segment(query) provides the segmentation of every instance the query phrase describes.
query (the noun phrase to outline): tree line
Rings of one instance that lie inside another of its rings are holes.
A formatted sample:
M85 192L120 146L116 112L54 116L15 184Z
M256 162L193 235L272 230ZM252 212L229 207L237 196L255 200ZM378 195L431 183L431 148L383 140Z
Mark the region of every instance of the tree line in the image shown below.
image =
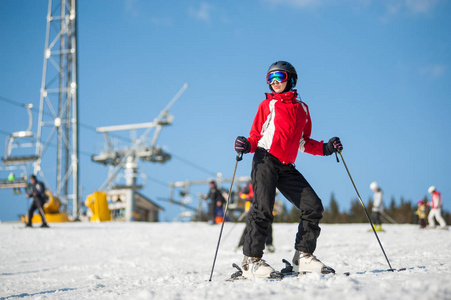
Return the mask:
M335 198L334 194L332 194L329 204L325 209L321 223L329 223L333 224L340 223L368 223L368 220L361 204L357 198L351 200L351 204L349 210L341 210L338 203ZM388 204L384 202L385 207L384 212L381 216L382 222L386 224L392 223L396 224L418 224L418 217L416 213L417 209L417 202L413 203L404 199L403 197L397 202L393 196ZM284 203L275 216L275 222L299 222L301 212L295 207L293 205L289 211L286 208ZM448 225L451 225L451 213L442 209L442 215ZM364 204L367 212L371 217L372 205L372 200L371 198ZM427 207L426 213L429 214L429 207ZM427 197L423 200L427 203Z

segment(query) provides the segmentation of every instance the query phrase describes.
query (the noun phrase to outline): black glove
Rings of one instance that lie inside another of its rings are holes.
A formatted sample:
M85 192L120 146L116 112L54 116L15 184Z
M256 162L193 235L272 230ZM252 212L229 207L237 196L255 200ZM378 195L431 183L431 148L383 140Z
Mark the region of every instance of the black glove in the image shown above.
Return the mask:
M250 152L251 148L251 145L249 141L244 137L242 136L240 136L236 138L234 146L235 151L245 154Z
M335 152L337 152L343 150L343 147L339 138L337 137L332 137L327 144L325 142L323 145L323 154L326 156L333 154Z

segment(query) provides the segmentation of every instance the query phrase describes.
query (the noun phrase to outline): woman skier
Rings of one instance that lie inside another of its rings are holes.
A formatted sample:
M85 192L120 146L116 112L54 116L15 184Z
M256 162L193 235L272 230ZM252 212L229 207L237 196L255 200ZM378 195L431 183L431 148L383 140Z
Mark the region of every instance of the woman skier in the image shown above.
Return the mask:
M294 165L298 151L304 152L315 155L330 155L343 149L342 145L338 137L331 138L327 144L310 138L312 126L308 106L303 102L295 89L297 81L297 74L295 68L289 63L285 61L277 61L269 67L266 77L271 93L266 93L266 98L260 104L248 138L241 136L236 138L234 147L237 152L244 153L254 153L251 175L254 193L254 198L247 217L247 229L243 249L244 258L242 263L243 277L268 277L275 270L262 259L265 242L269 228L273 221L273 216L276 188L292 203L300 210L302 214L295 240L295 253L293 259L293 268L295 272L315 272L330 273L335 271L331 268L326 266L313 255L320 232L319 222L323 215L323 206L320 199L307 181Z

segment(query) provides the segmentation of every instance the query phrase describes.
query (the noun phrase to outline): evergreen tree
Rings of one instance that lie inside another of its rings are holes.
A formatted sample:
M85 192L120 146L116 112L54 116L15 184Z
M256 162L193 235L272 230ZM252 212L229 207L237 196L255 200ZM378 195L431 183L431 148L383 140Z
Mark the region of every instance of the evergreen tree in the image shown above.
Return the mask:
M351 201L351 206L350 208L348 222L351 223L363 223L368 222L366 215L360 202L359 199L355 199Z
M389 208L388 206L388 211L392 213L394 213L395 208L396 210L396 205L394 197L392 197L390 203Z
M275 207L276 213L274 217L274 222L287 222L288 215L285 203L281 202L277 201L279 202L275 202L280 206L276 208Z
M286 217L288 223L299 223L300 219L301 213L299 209L293 205L291 209L289 215L288 213L287 219Z
M331 199L328 208L325 208L325 210L322 221L324 223L340 223L342 222L340 213L338 203L335 199L334 193L331 194Z
M351 200L351 205L348 211L344 211L340 212L338 201L336 199L334 194L332 192L329 204L325 209L321 223L330 223L334 224L339 223L368 223L367 217L358 198ZM392 220L400 224L418 224L418 219L415 214L417 207L417 202L406 201L402 196L397 206L394 196L393 198L392 196L388 208L386 205L384 212L381 216L383 223L392 223ZM288 211L283 204L282 212L276 215L275 222L281 222L298 223L300 220L301 213L295 206L291 206L291 210ZM447 224L451 226L451 214L443 209L442 214ZM370 197L366 206L366 210L371 218L372 207L373 203ZM425 197L423 201L427 202L427 197ZM425 213L429 214L429 207Z

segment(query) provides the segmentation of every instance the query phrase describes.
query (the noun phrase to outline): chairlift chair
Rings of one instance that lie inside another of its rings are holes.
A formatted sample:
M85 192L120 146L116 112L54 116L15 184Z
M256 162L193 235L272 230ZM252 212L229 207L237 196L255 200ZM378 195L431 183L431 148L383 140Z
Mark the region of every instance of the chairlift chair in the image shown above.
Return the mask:
M6 138L5 156L2 160L4 164L8 165L15 164L24 164L35 161L39 158L36 154L31 155L27 155L19 154L12 155L13 150L16 149L30 148L34 150L36 145L33 132L31 131L32 125L32 116L31 109L33 106L31 103L26 106L28 112L29 118L29 124L27 130L14 132Z

